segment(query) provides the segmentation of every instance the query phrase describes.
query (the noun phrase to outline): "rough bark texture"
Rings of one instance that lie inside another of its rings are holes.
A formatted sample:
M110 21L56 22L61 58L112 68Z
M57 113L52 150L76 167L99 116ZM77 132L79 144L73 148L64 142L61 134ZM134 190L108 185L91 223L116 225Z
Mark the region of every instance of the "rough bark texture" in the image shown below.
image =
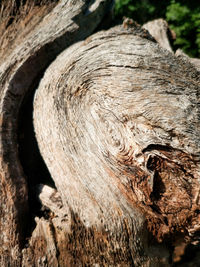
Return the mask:
M1 54L6 54L0 65L0 83L1 87L0 94L0 112L1 116L0 121L0 144L1 148L0 169L1 176L0 183L0 233L0 258L1 266L20 266L21 256L20 251L24 244L24 237L27 225L26 219L28 215L27 190L27 186L18 156L17 131L18 115L19 109L25 94L32 90L34 85L50 62L65 48L73 43L86 37L91 34L100 22L108 9L111 1L95 0L92 5L90 1L70 1L64 0L59 2L53 9L48 9L50 13L42 12L43 16L35 23L34 16L24 29L24 35L20 33L23 38L12 42L12 50L8 47L2 47Z
M143 25L143 28L147 30L152 36L160 45L162 47L172 52L173 52L172 48L170 44L170 40L172 40L176 39L176 35L174 31L170 29L168 23L163 19L158 19L151 21ZM188 60L191 63L199 70L200 70L200 59L196 58L191 58L187 55L180 49L177 49L176 53L174 54L177 56L179 56L184 58L184 60ZM131 20L129 19L128 19L129 21Z
M199 73L189 61L161 48L147 32L128 20L121 26L97 33L82 41L86 37L93 32L109 8L112 1L97 0L93 1L70 1L64 0L48 8L48 12L40 11L45 16L24 28L23 39L12 40L12 49L3 48L6 56L0 65L0 84L1 138L0 215L0 260L1 266L129 266L171 266L173 261L179 260L189 244L198 245L200 228L199 207L200 142L199 85ZM55 184L55 188L39 184L36 189L30 188L42 204L41 213L35 217L35 226L25 243L27 221L27 217L33 215L28 209L28 187L20 162L18 151L20 147L20 131L17 125L23 115L22 105L29 93L34 90L47 67L43 78L36 92L34 103L34 125L39 148ZM198 266L198 259L192 262ZM59 53L57 59L48 67Z
M187 60L191 62L197 69L199 72L200 70L200 59L198 58L191 58L187 55L180 49L178 49L175 54L177 56L185 58L185 60Z
M69 209L70 225L70 232L66 233L65 243L69 252L70 265L103 266L164 266L170 265L168 248L161 245L163 240L167 240L177 248L183 244L195 241L199 228L199 158L200 154L199 115L199 73L190 63L178 58L152 41L151 37L136 24L129 27L117 27L105 32L101 32L69 48L59 56L47 70L36 93L34 107L34 123L39 147L62 199L63 206ZM52 224L58 251L61 245L58 229ZM149 244L150 237L155 240Z

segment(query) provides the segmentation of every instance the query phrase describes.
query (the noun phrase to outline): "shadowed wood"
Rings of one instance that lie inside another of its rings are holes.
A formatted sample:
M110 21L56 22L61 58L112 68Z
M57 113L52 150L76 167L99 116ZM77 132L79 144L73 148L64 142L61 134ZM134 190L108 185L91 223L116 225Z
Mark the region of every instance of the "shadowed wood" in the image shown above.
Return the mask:
M158 243L167 240L174 245L193 242L198 234L199 226L199 158L200 154L199 91L199 73L190 63L178 58L155 43L148 33L136 25L126 28L120 26L107 31L98 33L64 51L47 70L36 93L34 104L34 125L40 150L60 194L64 207L69 208L71 219L71 231L65 235L67 241L72 234L73 238L67 247L72 266L79 264L93 266L133 266L169 266L167 247ZM99 246L107 247L100 253ZM74 262L74 251L78 262ZM151 236L156 240L149 243ZM178 239L178 244L172 242ZM55 237L57 231L55 226Z
M21 259L21 255L20 251L24 245L24 238L28 221L27 185L19 159L18 153L17 127L19 110L25 95L29 93L40 78L45 69L58 54L69 45L90 35L98 25L109 8L112 1L107 0L86 1L73 1L63 0L58 2L53 9L47 7L48 12L42 12L38 11L39 16L43 13L43 17L38 18L37 14L26 21L26 27L22 28L21 39L12 40L12 49L9 47L2 47L1 54L4 54L0 63L0 131L0 149L1 153L0 162L0 216L0 260L1 266L20 266ZM34 1L29 1L31 5Z

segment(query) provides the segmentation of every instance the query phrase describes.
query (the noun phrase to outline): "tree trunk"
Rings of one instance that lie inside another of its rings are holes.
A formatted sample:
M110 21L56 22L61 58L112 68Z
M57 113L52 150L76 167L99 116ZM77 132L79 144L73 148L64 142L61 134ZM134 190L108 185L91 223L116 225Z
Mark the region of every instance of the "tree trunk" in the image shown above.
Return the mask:
M171 266L173 261L179 260L187 247L198 242L200 226L199 206L200 144L199 85L199 71L187 61L160 47L148 33L139 26L132 23L96 33L85 40L81 41L92 33L109 9L111 1L95 0L91 6L85 1L63 1L53 7L30 31L14 48L0 67L1 98L1 185L0 189L1 207L1 266ZM50 173L55 188L39 184L42 180L24 175L26 155L19 156L26 131L23 120L28 110L30 94L37 87L33 106L34 128L40 152ZM33 209L36 199L33 195L37 197L42 204L41 212L35 215ZM27 232L28 216L35 217L35 225Z

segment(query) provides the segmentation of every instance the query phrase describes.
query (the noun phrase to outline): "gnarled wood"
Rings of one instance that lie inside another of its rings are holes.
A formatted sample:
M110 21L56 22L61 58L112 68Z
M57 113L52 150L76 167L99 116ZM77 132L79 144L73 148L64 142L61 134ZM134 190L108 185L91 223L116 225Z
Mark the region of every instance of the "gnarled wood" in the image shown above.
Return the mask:
M0 209L0 246L0 260L1 266L20 266L21 257L20 251L24 244L24 237L27 223L26 218L28 217L27 186L18 156L17 131L18 115L21 104L24 97L27 92L33 89L33 84L36 84L43 71L56 56L64 49L73 43L86 37L91 34L100 22L107 11L112 1L107 0L85 1L73 1L63 0L58 2L54 8L48 9L49 12L41 12L43 17L35 21L34 15L24 30L24 36L21 32L22 39L17 38L12 43L12 50L7 47L2 47L1 54L6 54L0 65L0 83L1 87L0 94L0 112L1 116L0 121L0 149L1 153L0 164L0 170L1 174L0 181L0 200L1 204Z
M199 72L186 60L178 58L158 46L148 32L131 22L104 32L98 33L81 42L76 43L92 33L108 10L112 1L108 0L85 1L81 0L43 1L47 8L34 6L34 1L30 0L33 6L29 10L31 15L13 23L18 23L16 38L6 39L15 27L9 21L5 22L8 27L1 39L0 92L1 129L0 188L0 260L1 266L166 266L170 266L170 256L175 261L180 258L188 244L196 244L199 240L199 137ZM41 152L55 182L56 188L41 186L35 192L42 205L40 217L35 217L36 225L25 244L26 219L30 214L28 210L28 192L27 185L19 159L17 131L22 102L28 93L35 88L47 67L62 50L73 45L60 55L47 70L36 94L34 108L34 121L37 138ZM0 32L5 27L0 24ZM173 256L171 250L175 246Z
M69 266L89 265L112 266L169 266L167 247L160 247L159 242L167 241L177 247L182 243L193 242L197 238L200 225L199 210L199 185L200 128L198 102L199 104L199 73L190 63L178 58L152 41L146 32L136 25L132 27L117 27L105 32L98 33L81 42L70 47L57 58L47 70L36 93L34 105L34 124L39 147L62 199L63 206L70 209L71 225L64 238L70 261ZM53 226L56 238L58 230ZM150 242L152 235L155 240ZM60 250L59 242L56 249Z

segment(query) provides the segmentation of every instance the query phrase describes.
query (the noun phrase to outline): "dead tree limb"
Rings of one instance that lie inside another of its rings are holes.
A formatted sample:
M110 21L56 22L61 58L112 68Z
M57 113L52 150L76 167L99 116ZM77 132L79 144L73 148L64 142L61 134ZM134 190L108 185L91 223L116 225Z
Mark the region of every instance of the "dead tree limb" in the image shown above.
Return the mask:
M159 242L176 239L179 235L179 242L192 242L199 225L199 151L200 145L198 100L199 102L199 74L193 66L175 57L172 53L160 48L140 27L134 26L129 28L117 27L105 32L101 32L69 48L59 56L47 70L36 93L34 104L34 123L40 150L61 196L63 206L70 210L71 230L65 237L71 265L85 264L91 266L98 264L108 266L129 266L133 264L137 266L160 266L169 264L169 253ZM60 238L57 227L53 226L59 252ZM151 234L158 243L147 245ZM156 246L162 253L156 254L152 253Z
M174 260L181 255L179 248L198 242L200 223L199 213L200 167L199 159L200 155L199 72L187 61L160 47L148 33L135 24L126 27L120 26L92 35L85 40L81 41L92 33L109 8L111 1L86 1L63 1L58 2L42 20L31 28L28 34L8 52L5 62L1 62L0 68L1 152L0 206L1 253L0 257L2 266L161 266L170 266ZM50 172L56 188L39 185L35 192L43 206L43 215L35 218L36 224L25 243L26 218L32 213L28 209L28 187L19 158L18 125L22 102L30 91L34 90L43 75L34 98L34 127L41 154Z

